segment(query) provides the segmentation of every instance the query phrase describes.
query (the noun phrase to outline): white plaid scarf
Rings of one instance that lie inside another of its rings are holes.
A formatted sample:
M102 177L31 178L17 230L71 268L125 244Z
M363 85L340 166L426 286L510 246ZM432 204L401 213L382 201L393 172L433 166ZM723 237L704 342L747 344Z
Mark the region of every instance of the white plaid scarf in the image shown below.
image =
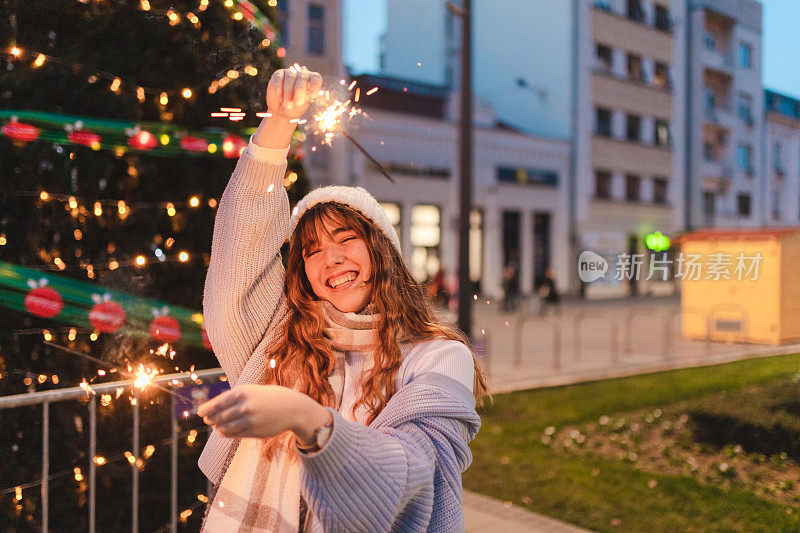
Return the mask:
M300 519L300 489L299 462L289 457L285 446L279 445L271 461L266 458L264 440L255 438L243 438L232 450L228 465L208 507L202 528L203 532L214 533L221 532L260 533L265 532L298 533ZM371 350L376 336L376 325L380 315L369 313L374 309L370 305L360 314L342 312L326 301L320 301L326 317L325 333L330 338L335 357L334 367L326 385L335 398L335 408L339 409L342 403L345 367L345 351L365 352ZM303 531L311 531L312 514L310 508L307 512ZM291 434L287 432L283 435L287 440Z

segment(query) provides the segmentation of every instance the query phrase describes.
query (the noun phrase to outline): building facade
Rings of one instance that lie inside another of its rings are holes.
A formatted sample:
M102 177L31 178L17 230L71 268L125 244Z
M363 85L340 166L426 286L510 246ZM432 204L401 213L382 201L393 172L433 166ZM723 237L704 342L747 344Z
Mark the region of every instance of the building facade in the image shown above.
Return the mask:
M343 14L342 0L278 0L275 5L281 29L281 39L286 52L283 59L286 66L297 63L322 74L326 84L333 84L347 75L343 60ZM315 169L309 176L313 186L335 183L344 183L347 172L344 149L339 143L321 150L308 153L310 160L316 162Z
M762 86L761 43L762 5L754 0L690 0L687 9L688 74L687 85L687 174L689 178L685 198L687 213L685 224L686 228L717 227L744 227L764 225L769 208L766 196L767 182L762 163L765 152L764 93Z
M577 252L590 250L605 257L614 273L602 281L592 283L588 289L590 295L618 295L655 289L658 279L647 284L649 252L645 245L646 235L657 232L672 236L681 230L684 182L683 160L685 43L680 16L685 6L681 0L608 0L577 3L576 53L575 150L574 223ZM621 253L642 258L642 272L624 272L619 260Z
M766 134L767 141L763 169L767 184L766 195L767 208L764 217L766 221L765 225L775 226L800 225L800 100L766 90L764 94Z
M457 267L459 158L458 145L458 96L445 88L393 78L365 75L353 78L363 87L378 87L379 91L361 103L369 118L350 133L385 167L396 183L388 181L367 158L352 146L348 146L349 183L365 187L381 202L398 230L406 260L418 280L431 278L441 265L446 275L455 276ZM564 184L569 174L569 142L532 136L498 122L491 107L480 103L476 106L474 140L473 210L470 217L470 276L478 293L490 299L503 295L504 269L511 264L518 265L510 282L523 294L531 293L549 266L555 268L557 287L564 292L567 281L562 274L570 268L567 242L559 237L565 233L567 199Z

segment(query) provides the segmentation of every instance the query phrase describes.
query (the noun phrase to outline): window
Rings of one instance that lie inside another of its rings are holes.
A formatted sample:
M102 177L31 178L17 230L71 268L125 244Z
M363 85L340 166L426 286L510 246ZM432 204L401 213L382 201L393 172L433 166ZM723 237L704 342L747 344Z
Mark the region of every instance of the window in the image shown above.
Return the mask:
M703 195L703 211L705 215L709 215L713 216L715 213L715 195L713 192L705 191Z
M596 108L596 134L603 136L612 136L612 115L610 110L601 108Z
M662 148L669 148L670 146L669 124L667 120L661 119L655 119L655 145Z
M782 149L782 145L777 141L774 145L774 165L775 171L778 176L783 177L784 175L784 170L782 160L782 155L781 153Z
M641 117L637 115L629 114L626 117L626 136L627 140L639 142L641 138Z
M703 147L704 160L709 161L715 161L715 148L713 143L709 142L704 142Z
M643 81L643 75L642 60L640 56L633 54L628 54L627 67L628 78L633 81Z
M739 144L737 147L737 163L739 170L751 174L753 173L752 160L752 149L749 145L743 144Z
M438 271L439 263L440 225L440 209L434 205L416 205L412 207L411 216L410 238L412 249L411 271L414 276L419 282L431 277Z
M512 167L497 167L497 177L499 182L523 184L554 185L558 185L558 172L553 170L536 168Z
M641 0L628 0L627 13L628 18L637 22L645 22L645 16Z
M739 64L741 68L749 69L752 68L752 48L750 44L743 42L739 43Z
M658 177L653 179L653 203L658 204L667 204L667 198L668 182L666 178Z
M324 22L325 8L321 5L311 3L308 8L308 31L307 50L309 54L321 55L325 53L325 31Z
M709 32L705 32L703 38L703 42L706 49L710 51L716 51L716 38L713 34Z
M641 180L639 176L630 174L626 175L625 186L625 199L629 201L639 201L640 197L640 184Z
M671 88L671 85L669 77L669 68L667 64L659 62L655 62L655 70L653 80L653 84L657 87L665 89Z
M595 194L597 198L610 199L611 197L611 188L612 176L610 172L604 171L595 171Z
M594 0L594 6L599 9L611 12L612 10L610 3L610 0Z
M716 95L712 88L704 87L704 101L705 111L709 112L713 111L716 107Z
M612 71L612 49L608 46L598 43L596 45L596 49L597 69L602 72L608 73Z
M737 197L738 216L742 217L749 217L751 214L751 198L749 194L741 193Z
M740 118L744 121L750 126L752 126L754 122L752 110L752 96L748 94L744 93L740 93L739 96L738 108L737 110Z
M774 188L773 192L772 203L772 218L778 220L781 218L781 213L780 202L782 195L780 190Z
M666 7L656 3L655 10L655 27L660 30L669 33L672 31L672 26L669 14L669 9Z
M284 46L289 47L289 38L290 32L288 0L277 0L277 13L281 42Z

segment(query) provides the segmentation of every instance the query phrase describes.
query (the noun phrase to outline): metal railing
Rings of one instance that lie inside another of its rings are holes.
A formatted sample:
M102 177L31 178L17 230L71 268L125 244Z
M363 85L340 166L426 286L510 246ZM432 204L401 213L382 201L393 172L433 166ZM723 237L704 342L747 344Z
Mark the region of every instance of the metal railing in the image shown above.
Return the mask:
M73 401L86 398L87 391L79 386L61 389L6 396L0 396L0 411L9 409L42 405L42 454L41 485L41 532L47 533L49 524L49 511L50 451L49 432L50 404L58 402ZM96 394L90 395L88 404L89 418L89 477L88 524L90 533L94 533L96 526L96 496L97 396L104 393L111 393L120 389L134 389L134 380L125 380L94 385L90 387ZM139 505L139 434L140 422L139 401L132 404L132 447L135 460L131 462L132 473L131 532L138 533ZM178 511L178 454L179 426L174 414L175 408L175 396L171 395L172 400L171 427L170 509L171 516L170 527L173 532L177 531ZM193 382L219 379L225 375L221 368L211 369L157 376L153 378L152 383Z
M649 344L660 347L657 351L664 361L671 361L678 355L676 351L676 340L683 339L681 321L686 317L696 317L704 324L705 334L699 339L703 344L705 356L711 357L715 338L726 337L723 342L741 344L746 349L750 349L752 345L748 311L743 307L735 305L719 305L709 309L687 306L662 310L643 308L634 309L620 315L597 310L580 310L572 314L571 319L546 316L531 312L520 312L514 323L511 360L512 368L521 368L523 364L523 335L529 326L543 325L550 329L552 341L551 364L554 373L563 370L562 353L565 333L570 334L572 339L572 363L582 361L586 348L583 338L587 322L594 321L602 323L605 339L593 338L592 349L609 349L611 366L621 364L621 356L642 352L634 347L635 332L644 329L651 332L648 338ZM642 328L648 323L651 327ZM728 329L720 328L727 325Z

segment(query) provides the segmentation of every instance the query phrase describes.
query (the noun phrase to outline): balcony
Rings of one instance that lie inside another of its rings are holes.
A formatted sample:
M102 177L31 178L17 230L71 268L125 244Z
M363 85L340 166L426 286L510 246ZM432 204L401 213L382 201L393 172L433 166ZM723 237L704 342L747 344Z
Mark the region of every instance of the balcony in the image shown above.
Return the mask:
M595 41L611 44L632 53L643 56L650 57L657 61L669 64L673 62L672 51L672 44L673 38L671 34L656 28L635 21L625 16L614 13L601 8L595 8L592 13L592 30Z
M705 67L732 78L734 70L734 64L732 55L729 53L724 53L714 49L713 50L703 46L702 60Z
M731 163L725 159L705 159L703 165L703 174L705 177L716 178L731 178L733 174L733 167Z
M709 107L707 106L704 111L706 122L713 124L725 130L732 130L735 126L736 120L731 110L728 108L720 106Z
M731 183L733 172L732 167L726 160L705 160L703 164L703 190L717 194L725 194L729 188Z

